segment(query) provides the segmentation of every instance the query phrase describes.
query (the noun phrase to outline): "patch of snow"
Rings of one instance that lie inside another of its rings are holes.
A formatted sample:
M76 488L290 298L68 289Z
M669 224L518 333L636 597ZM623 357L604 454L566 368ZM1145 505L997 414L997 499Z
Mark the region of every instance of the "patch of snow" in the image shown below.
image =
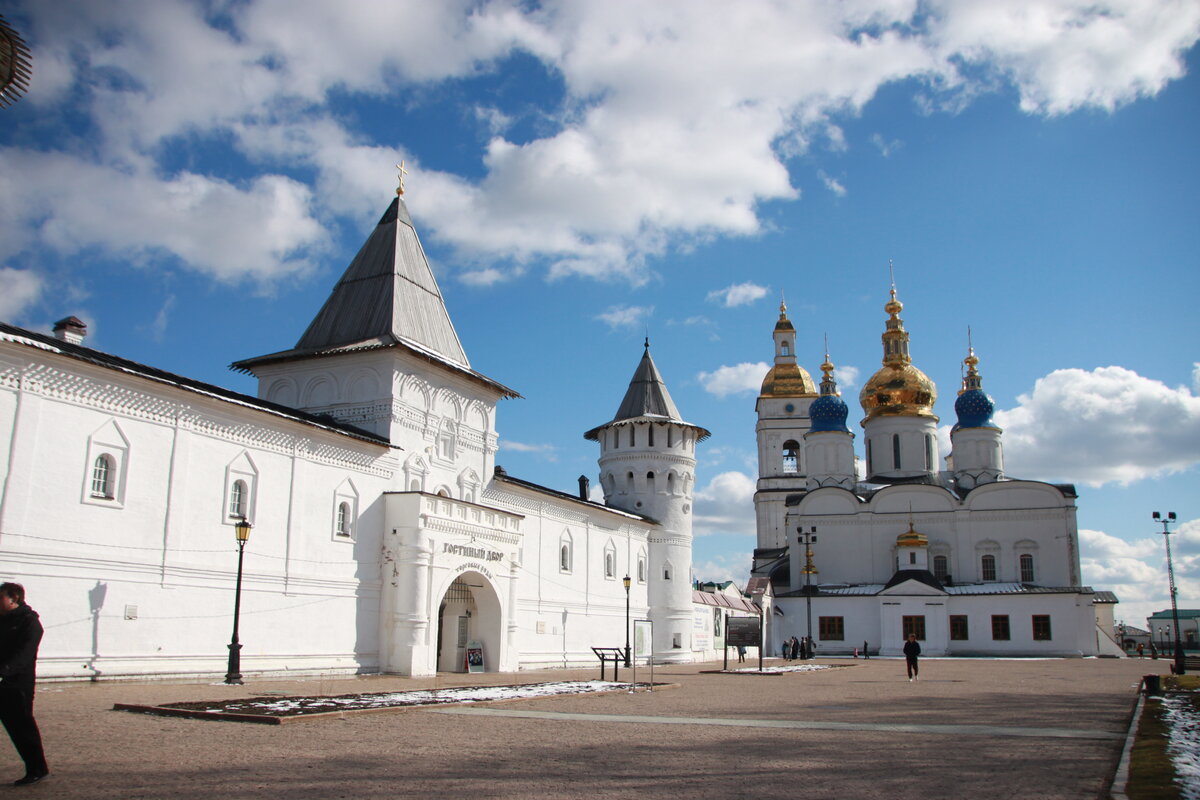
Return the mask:
M1200 800L1200 712L1194 704L1192 696L1168 694L1162 697L1161 703L1169 732L1167 750L1175 769L1181 796L1185 800Z
M805 672L830 669L830 665L823 665L810 664L806 665L796 665L764 667L760 672L764 674L770 673L775 674L797 672ZM727 672L738 673L760 673L759 669L755 667L746 667L743 668L727 670Z

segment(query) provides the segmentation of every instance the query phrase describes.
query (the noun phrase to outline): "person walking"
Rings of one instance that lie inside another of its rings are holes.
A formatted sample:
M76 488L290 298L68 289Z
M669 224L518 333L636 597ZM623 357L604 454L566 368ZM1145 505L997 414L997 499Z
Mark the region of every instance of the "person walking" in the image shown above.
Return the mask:
M0 718L25 766L26 775L14 782L15 787L37 783L49 775L39 730L33 715L36 658L43 632L38 614L25 603L25 589L19 584L7 582L0 585Z
M910 633L903 647L903 652L905 656L908 679L911 682L917 679L918 673L918 657L921 652L921 648L918 642L915 634Z

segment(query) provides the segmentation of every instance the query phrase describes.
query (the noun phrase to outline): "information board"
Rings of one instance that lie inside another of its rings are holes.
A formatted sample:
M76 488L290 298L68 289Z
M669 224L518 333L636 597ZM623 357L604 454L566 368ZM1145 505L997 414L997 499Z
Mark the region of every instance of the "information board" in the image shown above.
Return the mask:
M634 649L633 656L636 658L651 658L653 649L652 623L648 620L635 620L633 624L634 626Z
M760 619L756 617L729 617L727 623L725 645L734 647L738 646L755 647L759 646L761 638L760 629Z
M484 659L482 643L476 640L469 641L465 653L465 663L467 671L472 673L485 671Z

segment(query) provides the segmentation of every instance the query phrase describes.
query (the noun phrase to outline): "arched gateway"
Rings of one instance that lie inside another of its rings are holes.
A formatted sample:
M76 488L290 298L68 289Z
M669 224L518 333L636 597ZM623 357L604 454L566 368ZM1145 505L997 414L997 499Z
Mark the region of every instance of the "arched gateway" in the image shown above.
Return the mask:
M501 606L498 596L488 579L479 572L469 571L460 574L445 590L438 607L436 642L436 663L438 672L467 672L468 646L475 654L477 646L481 654L483 671L496 671L504 645Z

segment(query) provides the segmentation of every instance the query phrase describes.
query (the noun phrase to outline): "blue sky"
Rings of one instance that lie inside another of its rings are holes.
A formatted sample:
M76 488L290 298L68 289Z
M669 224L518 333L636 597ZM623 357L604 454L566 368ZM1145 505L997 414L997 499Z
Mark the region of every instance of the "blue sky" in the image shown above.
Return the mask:
M409 167L406 198L473 366L525 395L500 407L501 463L514 475L571 492L580 473L595 477L597 450L581 433L612 418L649 334L655 358L684 417L714 432L701 451L697 498L696 577L744 579L753 546L754 398L768 361L780 294L786 297L802 364L818 377L825 335L853 414L860 385L879 365L891 260L915 363L939 384L941 422L949 427L970 325L986 389L997 401L1009 475L1077 484L1085 580L1123 598L1117 614L1134 624L1168 603L1162 543L1149 512L1175 510L1181 521L1174 544L1182 607L1200 607L1200 351L1194 305L1200 294L1200 6L1188 0L1078 0L675 3L344 2L0 2L0 11L32 47L35 73L28 95L0 114L0 318L41 331L69 313L88 321L92 347L252 394L253 382L226 369L230 361L292 347L391 198L400 159Z

